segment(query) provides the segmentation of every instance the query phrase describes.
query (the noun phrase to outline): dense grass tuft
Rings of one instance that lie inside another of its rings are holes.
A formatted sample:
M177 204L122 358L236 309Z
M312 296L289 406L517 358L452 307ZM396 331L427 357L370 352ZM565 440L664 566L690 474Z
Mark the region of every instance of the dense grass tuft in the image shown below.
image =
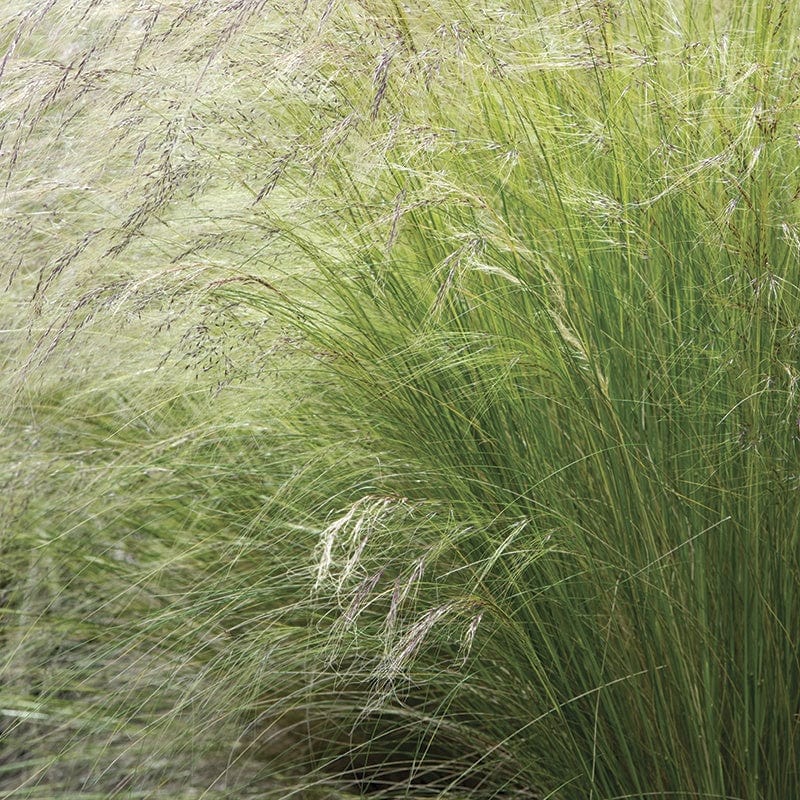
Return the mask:
M661 0L411 4L393 2L215 3L55 0L2 11L3 282L0 591L0 797L402 798L710 798L782 800L800 795L800 466L800 329L797 38L800 10L791 1L726 4Z

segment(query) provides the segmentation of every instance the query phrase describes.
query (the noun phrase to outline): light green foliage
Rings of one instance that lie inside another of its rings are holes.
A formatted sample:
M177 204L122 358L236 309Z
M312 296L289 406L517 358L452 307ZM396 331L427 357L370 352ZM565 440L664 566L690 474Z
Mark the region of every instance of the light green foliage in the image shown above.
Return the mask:
M3 323L0 573L0 797L401 798L710 798L779 800L799 796L800 628L800 292L798 8L788 1L729 4L662 0L404 4L390 0L293 3L57 0L4 5L2 35Z

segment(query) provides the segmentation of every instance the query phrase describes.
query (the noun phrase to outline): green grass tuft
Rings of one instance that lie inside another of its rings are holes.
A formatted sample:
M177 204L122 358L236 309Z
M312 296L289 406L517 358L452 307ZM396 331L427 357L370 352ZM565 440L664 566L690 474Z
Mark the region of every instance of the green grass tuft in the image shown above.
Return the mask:
M800 795L800 467L800 330L797 37L800 10L790 1L733 4L660 0L401 4L397 2L214 3L57 0L6 5L0 20L3 212L2 439L0 446L0 798L328 798L782 800Z

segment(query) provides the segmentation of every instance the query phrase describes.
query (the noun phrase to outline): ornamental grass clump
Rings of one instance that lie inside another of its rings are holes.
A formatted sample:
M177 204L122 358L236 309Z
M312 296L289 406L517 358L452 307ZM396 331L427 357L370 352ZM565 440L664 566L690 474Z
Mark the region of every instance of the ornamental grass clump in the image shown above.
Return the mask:
M2 471L5 490L1 633L2 787L13 797L508 798L786 798L800 795L800 468L800 340L797 11L792 3L569 2L495 4L344 2L269 9L262 3L73 3L8 15L6 212L16 234L7 252L9 324ZM45 203L47 179L59 203Z

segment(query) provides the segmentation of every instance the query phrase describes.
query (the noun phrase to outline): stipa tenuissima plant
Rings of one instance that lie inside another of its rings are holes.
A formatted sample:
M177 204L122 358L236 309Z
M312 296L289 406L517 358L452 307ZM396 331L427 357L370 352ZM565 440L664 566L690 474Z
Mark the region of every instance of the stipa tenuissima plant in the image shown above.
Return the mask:
M320 797L783 798L798 795L798 352L797 85L794 4L754 2L728 9L709 2L451 4L327 3L274 11L261 4L55 3L8 17L7 104L22 124L10 129L6 198L15 232L7 300L20 331L7 351L15 388L2 464L6 491L2 620L5 787L12 796L121 796ZM54 152L65 166L52 180L59 208L44 207L42 169ZM115 331L111 355L94 343Z

